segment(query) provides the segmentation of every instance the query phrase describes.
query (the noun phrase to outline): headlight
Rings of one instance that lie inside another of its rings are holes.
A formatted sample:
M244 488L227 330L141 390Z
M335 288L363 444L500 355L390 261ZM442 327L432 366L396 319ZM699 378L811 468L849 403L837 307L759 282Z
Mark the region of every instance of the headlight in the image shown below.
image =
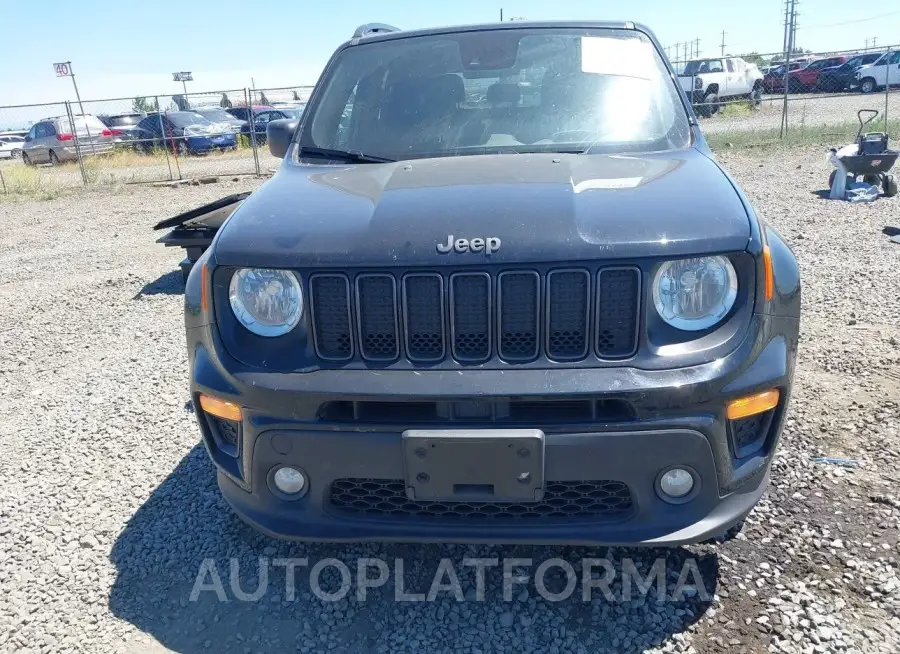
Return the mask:
M697 77L694 82L694 89L699 90L703 88L703 82L701 78Z
M678 329L692 331L708 329L722 320L734 305L738 286L737 275L730 261L724 256L713 256L670 261L663 264L656 273L652 287L653 299L657 312L666 323Z
M242 325L255 334L268 337L282 336L292 330L299 322L303 307L303 298L301 286L296 276L288 271L272 269L241 269L234 274L230 283L229 294L230 304L235 316Z

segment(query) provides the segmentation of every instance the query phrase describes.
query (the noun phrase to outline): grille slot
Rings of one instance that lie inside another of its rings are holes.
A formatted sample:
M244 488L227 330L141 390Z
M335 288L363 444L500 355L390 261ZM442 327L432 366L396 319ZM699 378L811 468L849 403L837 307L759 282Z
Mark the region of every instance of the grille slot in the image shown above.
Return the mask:
M451 303L450 307L452 334L452 346L454 358L463 362L479 362L489 359L491 352L491 277L486 273L457 273L450 277L451 295Z
M444 326L444 293L442 276L435 274L411 274L406 276L403 281L405 332L407 354L411 360L425 362L442 360L446 354Z
M397 296L395 282L393 276L385 274L368 274L357 276L356 285L357 313L359 325L360 352L364 358L376 361L388 361L396 359L399 355L399 347L397 313Z
M597 294L597 354L602 358L628 357L634 353L637 348L637 333L640 290L640 270L633 268L616 268L601 270L598 275Z
M500 357L508 361L527 361L537 357L539 350L539 313L540 279L536 272L504 272L499 275L498 293L499 313L498 311L499 353Z
M548 314L547 353L550 358L558 360L577 360L585 357L588 349L588 335L589 299L590 276L586 270L562 270L549 273L547 294Z
M349 282L343 275L325 274L318 274L311 277L312 300L311 305L316 350L319 357L328 360L349 360L353 355L353 349L351 333L350 298Z
M584 521L621 521L630 517L633 510L633 500L627 485L618 481L604 480L547 482L544 498L540 502L520 503L412 501L406 496L404 480L348 478L335 480L330 487L329 508L334 512L350 516L377 519L432 519L443 520L474 519L504 521L550 521L580 519Z

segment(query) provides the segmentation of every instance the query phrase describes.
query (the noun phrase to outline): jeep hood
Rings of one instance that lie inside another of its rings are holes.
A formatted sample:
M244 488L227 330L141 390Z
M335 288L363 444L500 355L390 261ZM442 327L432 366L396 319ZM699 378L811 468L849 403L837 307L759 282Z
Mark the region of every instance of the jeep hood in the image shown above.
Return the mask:
M715 162L695 149L675 153L635 156L543 154L514 154L447 157L382 164L306 165L286 162L265 186L245 200L220 231L213 254L219 265L287 267L342 267L467 265L683 256L704 253L745 250L750 236L749 217L732 183ZM449 234L456 238L499 238L503 246L488 257L484 252L438 253L436 245L447 242Z

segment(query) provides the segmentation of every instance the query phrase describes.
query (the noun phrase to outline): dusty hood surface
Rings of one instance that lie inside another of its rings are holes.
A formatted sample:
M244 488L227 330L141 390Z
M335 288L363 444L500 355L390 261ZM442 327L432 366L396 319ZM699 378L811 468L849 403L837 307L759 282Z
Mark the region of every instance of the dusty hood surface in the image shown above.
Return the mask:
M716 164L697 150L662 155L620 156L537 154L450 157L383 164L323 165L285 165L265 186L245 200L221 231L215 253L219 264L275 267L449 265L526 262L550 262L679 255L745 250L750 234L749 218L732 184ZM454 239L499 239L502 245L494 252L438 252L438 244L446 244L451 234Z

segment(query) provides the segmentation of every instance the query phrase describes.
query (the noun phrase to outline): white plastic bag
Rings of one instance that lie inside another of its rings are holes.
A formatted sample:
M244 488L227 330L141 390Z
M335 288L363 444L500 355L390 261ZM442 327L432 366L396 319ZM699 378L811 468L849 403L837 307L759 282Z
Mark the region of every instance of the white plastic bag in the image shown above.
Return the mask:
M837 151L831 150L828 155L828 159L836 169L836 173L830 191L829 199L844 199L846 194L847 170L837 155Z

